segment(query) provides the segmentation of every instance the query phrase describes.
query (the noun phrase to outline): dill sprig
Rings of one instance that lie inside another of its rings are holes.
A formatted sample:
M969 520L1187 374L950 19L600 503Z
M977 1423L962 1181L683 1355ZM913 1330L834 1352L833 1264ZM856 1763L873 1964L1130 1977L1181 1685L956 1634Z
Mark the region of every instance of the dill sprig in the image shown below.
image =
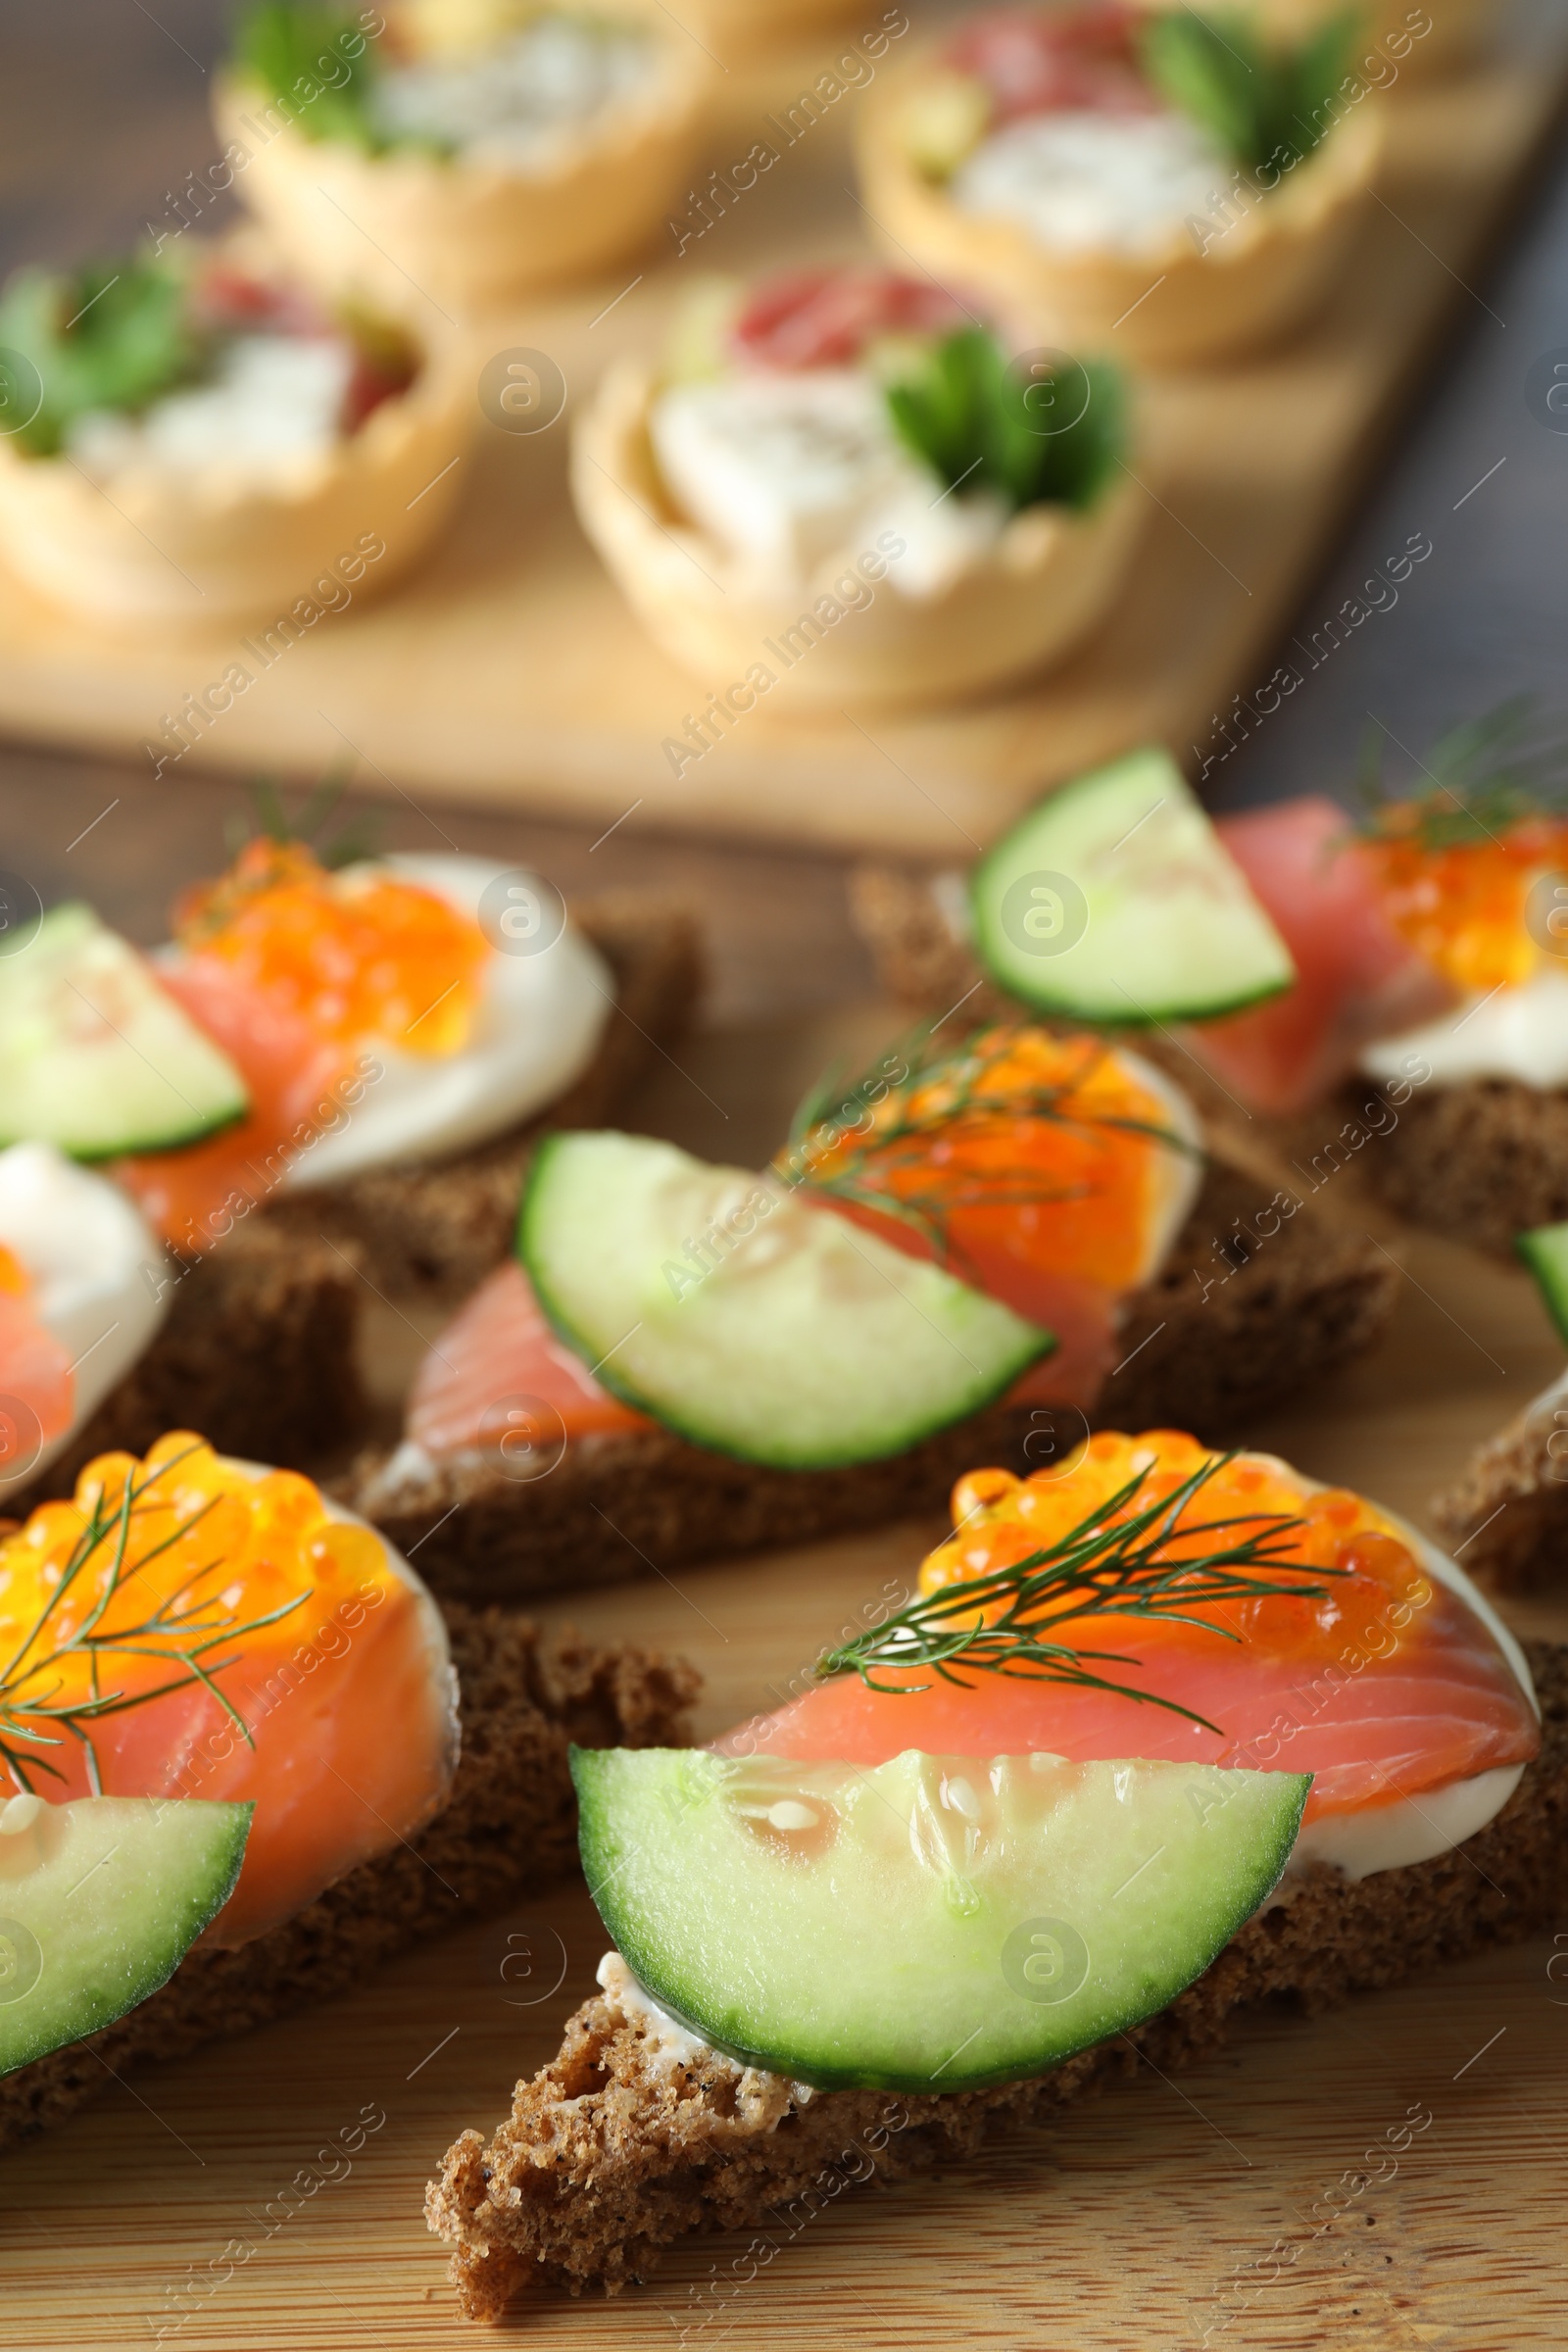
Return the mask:
M237 857L252 839L263 838L282 845L296 843L309 848L320 866L332 871L373 856L380 846L381 815L377 810L360 812L329 837L324 830L342 799L353 762L347 760L334 767L291 812L285 806L278 780L265 775L254 778L247 787L251 815L231 818L225 823L225 840L231 857Z
M1209 1481L1237 1457L1229 1452L1202 1465L1162 1500L1132 1508L1149 1473L1141 1473L1055 1542L1010 1566L922 1595L885 1622L819 1659L815 1673L823 1681L854 1672L870 1690L893 1693L928 1690L932 1685L878 1682L875 1671L928 1667L944 1682L969 1689L971 1674L984 1672L1098 1690L1165 1708L1214 1733L1220 1729L1179 1702L1102 1675L1096 1666L1137 1667L1140 1660L1121 1651L1087 1648L1055 1638L1065 1625L1114 1615L1189 1624L1235 1642L1243 1639L1232 1628L1193 1613L1197 1608L1278 1597L1320 1598L1328 1589L1319 1579L1344 1577L1348 1570L1313 1568L1308 1582L1274 1575L1304 1522L1287 1513L1250 1513L1177 1526L1183 1512ZM1176 1537L1228 1539L1190 1558L1171 1559L1164 1548Z
M1420 764L1427 780L1418 792L1394 795L1384 775L1388 731L1376 722L1364 741L1355 785L1358 804L1357 832L1376 841L1406 840L1431 854L1499 839L1521 823L1568 810L1568 743L1561 726L1542 717L1536 696L1520 693L1473 719L1450 727L1428 751Z
M1016 1028L992 1025L971 1030L955 1046L937 1046L932 1024L913 1031L878 1067L847 1085L841 1072L830 1072L803 1099L793 1117L788 1144L775 1162L780 1171L831 1196L908 1225L946 1265L960 1257L948 1224L955 1211L973 1207L1032 1203L1084 1198L1089 1188L1081 1183L1052 1185L1032 1158L970 1174L932 1161L934 1144L957 1149L967 1140L992 1140L1011 1122L1047 1121L1082 1133L1120 1132L1152 1139L1174 1152L1193 1154L1198 1149L1184 1136L1154 1121L1085 1109L1078 1099L1110 1048L1099 1040L1073 1076L1055 1082L987 1092L986 1079L1011 1050ZM894 1084L882 1079L879 1072L895 1057L906 1073ZM898 1105L886 1118L874 1114L891 1097Z
M239 1660L232 1656L204 1664L211 1650L275 1624L305 1604L310 1591L265 1614L237 1624L213 1593L199 1598L196 1589L224 1564L220 1557L203 1565L134 1624L100 1631L111 1604L139 1570L190 1533L211 1510L216 1497L188 1516L127 1570L126 1558L133 1513L160 1476L197 1449L192 1447L161 1464L138 1484L128 1477L120 1503L109 1511L99 1492L57 1586L0 1674L0 1760L22 1790L32 1793L31 1772L67 1778L54 1762L27 1749L64 1746L68 1736L82 1745L91 1793L104 1793L91 1725L198 1683L207 1690L250 1746L255 1747L249 1727L214 1679ZM68 1593L104 1544L112 1547L103 1589L77 1630L55 1641L50 1630ZM106 1662L117 1657L136 1661L162 1660L182 1670L157 1687L129 1693L103 1686ZM85 1662L89 1692L82 1698L62 1699L66 1666ZM53 1673L55 1681L37 1691L36 1684ZM36 1656L29 1655L41 1641L52 1643Z

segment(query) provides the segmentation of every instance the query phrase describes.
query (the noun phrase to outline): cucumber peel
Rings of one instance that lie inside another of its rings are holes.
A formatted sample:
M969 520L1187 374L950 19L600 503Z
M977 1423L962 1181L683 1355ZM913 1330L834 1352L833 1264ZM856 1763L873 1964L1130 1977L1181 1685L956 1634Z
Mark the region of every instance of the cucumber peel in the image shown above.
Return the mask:
M99 2030L140 2003L167 1982L193 1942L227 1900L238 1878L254 1806L247 1803L98 1797L36 1809L17 1798L0 1811L0 2076ZM14 1828L19 1802L33 1818Z
M1298 1833L1311 1776L1152 1761L1070 1763L1043 1754L977 1759L907 1751L874 1768L678 1750L572 1750L582 1856L590 1890L624 1961L661 2007L739 2061L818 2086L948 2092L1029 2079L1163 2008L1206 1968L1279 1882Z
M1037 1010L1093 1024L1134 1027L1212 1018L1247 1007L1291 987L1297 975L1289 951L1169 755L1150 747L1067 783L1037 806L979 862L969 884L974 940L983 967L997 986Z
M518 1251L549 1321L608 1390L704 1447L786 1469L825 1468L889 1457L993 1402L1054 1344L1051 1335L933 1264L915 1259L831 1210L750 1172L705 1164L668 1144L610 1131L547 1137L534 1155L519 1216Z
M82 904L68 904L49 910L26 947L0 961L0 1146L30 1139L47 1141L73 1157L93 1160L191 1144L239 1119L248 1107L247 1090L238 1069L159 982L148 963Z
M1533 1276L1559 1337L1568 1345L1568 1223L1559 1223L1524 1232L1516 1236L1515 1249Z

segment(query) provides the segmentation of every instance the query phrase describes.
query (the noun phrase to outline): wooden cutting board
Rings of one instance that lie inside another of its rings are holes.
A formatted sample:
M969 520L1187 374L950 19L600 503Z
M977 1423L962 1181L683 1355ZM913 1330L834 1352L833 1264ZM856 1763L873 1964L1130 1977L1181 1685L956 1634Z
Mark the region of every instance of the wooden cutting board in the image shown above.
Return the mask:
M715 2265L733 2285L741 2239L697 2240L675 2251L648 2286L611 2302L545 2297L514 2324L531 2341L588 2352L714 2352L729 2342L766 2352L975 2345L1010 2352L1293 2352L1333 2342L1337 2352L1519 2352L1568 2337L1560 2219L1567 2187L1568 1907L1563 1932L1449 1968L1312 2022L1276 2013L1249 2020L1226 2049L1178 2081L1146 2073L1038 2133L998 2138L977 2163L881 2194L849 2195L809 2225L726 2304L710 2293ZM590 1987L605 1937L583 1891L568 1888L407 1958L346 2000L168 2068L135 2073L64 2129L0 2161L0 2344L9 2352L126 2352L161 2340L185 2352L428 2352L484 2342L455 2318L440 2248L422 2228L422 2186L458 2131L500 2121L515 2078L553 2055L563 2019ZM1370 1220L1407 1271L1389 1343L1327 1391L1273 1418L1257 1437L1320 1478L1359 1485L1413 1516L1470 1445L1561 1367L1561 1352L1524 1273ZM914 1523L877 1536L605 1592L544 1612L605 1637L653 1641L695 1657L709 1678L698 1730L710 1734L764 1702L890 1579L905 1580L938 1528ZM887 1015L859 1015L779 1042L737 1032L683 1051L685 1067L730 1121L737 1154L764 1151L802 1068L885 1032ZM1389 2172L1325 2229L1323 2194L1410 2118L1411 2139ZM643 1122L701 1149L687 1082L674 1070L643 1103ZM383 1380L394 1384L417 1344L390 1314L371 1339ZM1568 1605L1510 1609L1519 1629L1568 1639ZM1348 1173L1323 1190L1327 1213L1368 1224Z
M551 430L519 438L480 422L456 526L427 568L383 602L327 615L245 691L186 758L227 769L316 772L350 756L413 793L539 808L606 827L616 820L961 858L996 835L1044 784L1150 736L1165 739L1195 771L1227 746L1213 719L1268 685L1285 630L1455 313L1485 313L1476 276L1539 152L1568 82L1568 30L1559 20L1531 65L1517 59L1446 87L1395 91L1387 174L1351 277L1298 343L1225 372L1168 377L1149 387L1146 523L1126 596L1103 632L1055 677L1000 700L909 717L792 717L788 677L728 738L675 777L661 747L717 680L692 681L647 644L575 525L564 482L568 424L610 357L655 344L671 304L701 269L732 272L863 248L847 141L855 95L847 95L702 242L581 293L501 318L476 343L473 366L516 347L547 353L564 373L567 412ZM148 766L162 719L240 659L239 634L135 644L100 636L0 572L0 729L123 754ZM725 167L765 129L761 89L733 92L712 161ZM1302 676L1334 651L1327 607L1286 653ZM1440 510L1418 519L1440 565L1452 508L1486 485L1455 479ZM1427 571L1417 566L1396 593L1419 606Z

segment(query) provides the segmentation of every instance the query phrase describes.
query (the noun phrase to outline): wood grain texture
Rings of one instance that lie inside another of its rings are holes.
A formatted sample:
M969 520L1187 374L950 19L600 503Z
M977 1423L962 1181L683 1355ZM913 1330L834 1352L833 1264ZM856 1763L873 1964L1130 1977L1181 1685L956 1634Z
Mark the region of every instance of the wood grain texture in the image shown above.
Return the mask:
M1211 713L1270 675L1277 636L1384 448L1393 422L1528 173L1560 97L1568 56L1561 29L1544 57L1390 102L1390 168L1352 274L1302 340L1228 372L1161 378L1147 391L1147 521L1128 590L1111 624L1053 681L972 708L854 724L789 715L789 675L740 728L675 778L660 746L711 685L680 674L645 641L575 526L564 491L565 425L522 438L481 425L457 524L426 569L386 601L327 615L241 694L189 757L225 768L318 768L353 745L367 762L418 791L611 823L639 803L631 821L952 857L993 836L1043 784L1143 737L1207 742ZM637 276L497 318L473 360L523 346L552 356L578 405L612 356L654 341L671 301L701 267L747 270L781 258L856 251L858 214L846 196L848 99L705 246ZM0 576L0 726L142 759L164 716L241 659L237 633L140 645L94 635Z
M1175 2082L1145 2074L1039 2134L999 2139L978 2164L892 2191L848 2197L806 2229L726 2305L712 2301L712 2273L745 2250L722 2238L678 2248L651 2287L612 2303L546 2298L514 2324L530 2340L591 2352L754 2345L762 2352L961 2343L1010 2352L1174 2352L1206 2342L1242 2352L1298 2352L1330 2342L1353 2352L1510 2352L1561 2344L1568 2303L1556 2249L1568 2153L1560 2123L1568 2071L1568 1971L1545 1936L1313 2021L1258 2016L1221 2055ZM117 2086L98 2109L0 2163L0 2346L22 2352L121 2352L161 2339L187 2352L426 2352L483 2341L458 2323L419 2208L424 2180L461 2127L498 2121L515 2077L553 2053L564 2018L588 1989L605 1938L583 1891L567 1890L407 1958L333 2006ZM1375 1233L1407 1269L1393 1332L1380 1353L1257 1432L1315 1476L1359 1485L1415 1516L1464 1449L1560 1367L1561 1353L1526 1276L1431 1237L1410 1237L1365 1203L1350 1168L1322 1189L1327 1212ZM698 1732L708 1735L784 1690L860 1606L906 1580L938 1526L914 1523L860 1540L582 1596L540 1613L599 1636L656 1641L697 1658L709 1679ZM881 1035L890 1015L865 1007L807 1036L758 1032L693 1042L684 1080L655 1109L678 1141L709 1145L725 1109L737 1152L764 1150L805 1062ZM1383 2179L1321 2230L1311 2207L1414 2107L1434 2117ZM1509 1606L1521 1629L1568 1640L1568 1603ZM320 2156L367 2109L387 2119L351 2158ZM371 1341L384 1382L399 1376L385 1333Z

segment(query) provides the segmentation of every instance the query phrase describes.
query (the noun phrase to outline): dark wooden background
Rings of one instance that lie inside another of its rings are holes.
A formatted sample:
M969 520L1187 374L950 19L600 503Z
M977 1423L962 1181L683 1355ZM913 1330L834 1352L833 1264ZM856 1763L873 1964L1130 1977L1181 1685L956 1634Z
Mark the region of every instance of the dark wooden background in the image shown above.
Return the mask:
M1383 477L1327 574L1309 587L1296 626L1307 634L1411 531L1426 530L1436 549L1394 609L1370 619L1209 781L1222 807L1344 785L1371 713L1415 753L1447 721L1523 688L1568 705L1561 681L1568 604L1568 439L1532 416L1525 395L1532 361L1568 341L1568 163L1560 150L1484 282L1455 289L1451 339L1428 395L1390 452ZM0 7L0 270L36 258L58 264L131 241L214 148L206 106L229 10L217 0L74 0L43 8L7 0ZM591 833L556 822L417 807L384 795L386 844L438 847L438 839L542 864L568 892L632 883L673 887L700 908L711 942L715 986L709 1019L731 1030L791 1020L870 994L870 972L849 925L843 862L827 855L680 841L622 828L596 848ZM48 901L80 892L139 940L161 937L172 891L221 859L223 823L243 803L233 781L191 774L156 783L136 768L8 742L0 745L0 864L27 875Z

